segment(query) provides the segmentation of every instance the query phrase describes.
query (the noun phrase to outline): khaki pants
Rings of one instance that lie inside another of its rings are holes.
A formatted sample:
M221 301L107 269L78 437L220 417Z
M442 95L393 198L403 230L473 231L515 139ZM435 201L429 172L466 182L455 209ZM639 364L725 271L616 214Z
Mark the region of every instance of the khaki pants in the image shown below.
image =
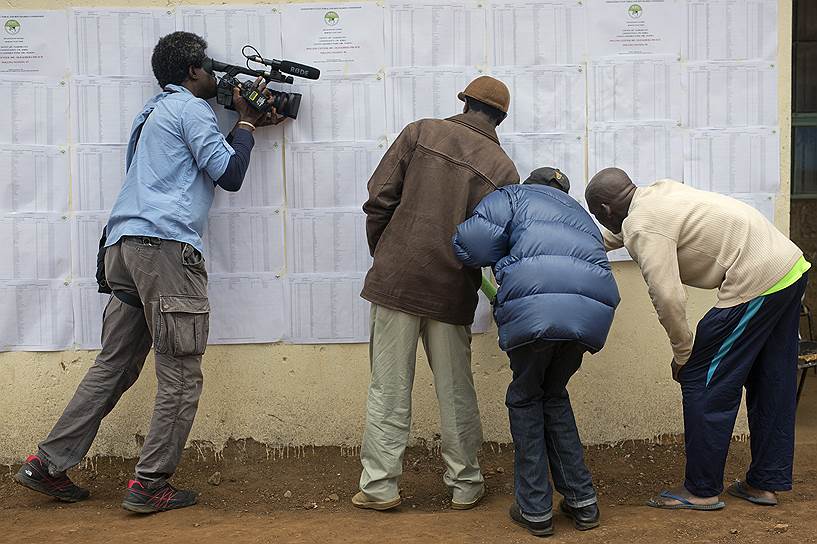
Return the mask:
M402 472L402 462L409 435L411 419L411 395L415 372L417 344L420 336L433 373L441 420L442 454L447 468L443 480L453 493L453 501L472 502L482 490L484 481L478 464L477 453L482 441L482 430L471 370L470 327L453 325L404 313L372 304L370 348L371 378L367 403L367 418L361 451L362 473L359 488L370 498L383 501L395 498L399 493L398 483Z
M87 453L97 433L102 420L115 406L124 392L136 382L151 346L155 346L155 363L158 385L153 415L136 470L136 479L157 485L174 473L193 423L202 387L201 357L206 347L209 325L209 305L207 297L207 275L202 257L192 246L174 241L143 237L127 237L106 251L105 266L107 280L112 289L137 294L145 308L141 309L126 304L112 296L103 314L102 349L47 439L40 444L40 454L48 461L50 472L61 472L79 463Z

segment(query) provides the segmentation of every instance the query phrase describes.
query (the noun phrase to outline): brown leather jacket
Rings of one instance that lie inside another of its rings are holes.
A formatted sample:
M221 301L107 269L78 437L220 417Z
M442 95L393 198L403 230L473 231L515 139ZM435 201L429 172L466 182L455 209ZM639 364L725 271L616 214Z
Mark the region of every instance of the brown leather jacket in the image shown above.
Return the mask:
M512 161L501 148L493 124L480 114L468 112L444 120L424 119L408 125L387 152L368 183L369 198L363 208L367 216L367 238L374 262L367 275L361 296L370 302L407 313L457 325L470 325L473 321L481 279L479 270L466 268L454 255L452 241L457 225L467 219L481 199L499 187L519 182L519 176Z

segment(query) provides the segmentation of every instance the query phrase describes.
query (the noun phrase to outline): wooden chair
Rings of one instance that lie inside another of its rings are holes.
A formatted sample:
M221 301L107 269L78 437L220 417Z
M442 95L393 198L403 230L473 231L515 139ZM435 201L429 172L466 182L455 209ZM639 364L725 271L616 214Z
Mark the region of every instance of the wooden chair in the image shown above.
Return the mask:
M800 379L797 391L796 401L798 404L803 390L808 371L808 369L813 368L817 371L817 344L814 340L813 326L811 313L808 307L802 302L800 317L807 319L808 329L808 340L801 339L799 344L798 363L798 369L801 373Z

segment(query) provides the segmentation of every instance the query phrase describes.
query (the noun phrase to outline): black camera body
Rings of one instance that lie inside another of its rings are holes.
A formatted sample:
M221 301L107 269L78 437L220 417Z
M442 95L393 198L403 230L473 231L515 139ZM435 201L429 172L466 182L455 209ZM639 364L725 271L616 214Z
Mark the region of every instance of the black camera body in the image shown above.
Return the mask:
M296 119L299 109L302 95L298 93L289 93L266 88L271 97L259 91L254 81L242 81L237 78L238 74L243 74L263 78L267 82L294 83L293 78L282 73L282 69L294 75L311 79L318 79L320 74L318 69L288 61L269 60L256 55L245 55L249 65L245 68L220 62L209 58L205 59L203 67L208 73L221 72L225 74L219 78L217 89L217 103L228 109L234 110L233 101L233 88L239 87L241 96L256 110L260 112L265 112L275 108L278 115ZM266 71L249 68L250 61L268 66L270 70Z
M289 93L268 89L271 94L270 98L259 91L253 81L242 81L235 77L226 74L220 78L217 89L217 103L230 110L234 110L233 101L233 87L239 87L241 96L256 110L260 112L268 112L273 106L279 115L296 119L298 113L302 94L296 93Z
M256 110L260 112L265 112L270 110L271 100L265 95L257 90L259 89L253 82L247 81L242 82L233 76L225 75L220 78L217 88L217 102L229 109L234 109L233 104L233 87L240 87L240 95Z

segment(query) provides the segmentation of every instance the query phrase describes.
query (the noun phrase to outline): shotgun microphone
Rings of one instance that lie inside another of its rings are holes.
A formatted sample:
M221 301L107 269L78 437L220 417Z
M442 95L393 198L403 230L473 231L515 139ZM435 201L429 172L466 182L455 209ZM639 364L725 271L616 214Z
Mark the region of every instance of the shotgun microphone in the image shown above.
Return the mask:
M264 58L259 55L246 56L248 60L269 66L273 69L291 75L298 77L315 80L319 79L320 75L320 70L310 66L286 60L268 59Z

